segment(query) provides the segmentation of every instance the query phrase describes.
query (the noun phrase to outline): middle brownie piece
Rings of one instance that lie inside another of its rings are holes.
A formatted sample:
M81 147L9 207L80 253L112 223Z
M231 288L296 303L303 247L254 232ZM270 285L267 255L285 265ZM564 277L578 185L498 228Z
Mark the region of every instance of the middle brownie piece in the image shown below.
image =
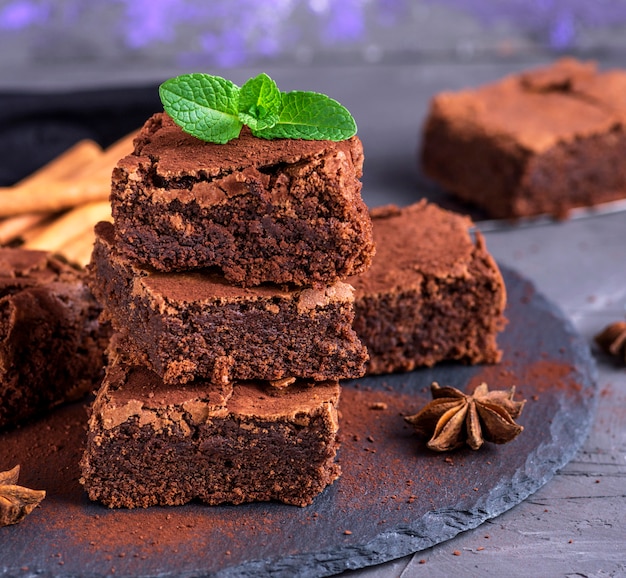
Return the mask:
M231 285L223 277L204 271L165 273L139 267L120 254L116 247L113 227L109 222L96 225L97 238L90 266L92 291L103 305L114 327L127 340L127 352L133 360L151 368L169 384L181 384L200 378L223 383L235 380L279 380L287 378L303 378L317 381L360 377L364 374L367 351L352 328L354 295L351 285L339 282L323 288L287 289L272 285L244 288Z

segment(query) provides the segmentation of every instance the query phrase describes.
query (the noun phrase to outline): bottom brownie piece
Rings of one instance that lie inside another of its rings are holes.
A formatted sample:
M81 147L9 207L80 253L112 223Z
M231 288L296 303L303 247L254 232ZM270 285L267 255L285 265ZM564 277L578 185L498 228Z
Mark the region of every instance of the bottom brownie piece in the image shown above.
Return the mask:
M103 378L104 354L110 331L108 324L99 324L100 307L91 294L84 281L84 272L76 269L43 251L3 248L0 252L0 426L13 425L28 417L38 414L61 402L77 398L94 389Z
M304 507L339 476L340 468L335 462L338 426L336 408L339 397L339 384L335 381L317 383L314 388L301 381L280 390L260 382L236 382L229 400L212 394L215 385L200 380L179 388L165 385L155 373L141 366L128 366L114 359L107 370L107 375L93 405L86 450L81 463L83 484L90 498L111 507L146 507L156 505L180 505L195 499L211 504L275 500Z
M486 250L482 236L477 232L473 242L469 231L472 225L470 219L423 201L402 209L394 206L381 207L372 211L372 216L377 253L372 266L364 275L348 279L355 288L355 330L371 355L366 372L373 374L412 370L420 366L430 366L445 360L458 360L471 363L496 363L502 355L497 346L496 337L506 324L503 315L506 299L505 286L496 263Z

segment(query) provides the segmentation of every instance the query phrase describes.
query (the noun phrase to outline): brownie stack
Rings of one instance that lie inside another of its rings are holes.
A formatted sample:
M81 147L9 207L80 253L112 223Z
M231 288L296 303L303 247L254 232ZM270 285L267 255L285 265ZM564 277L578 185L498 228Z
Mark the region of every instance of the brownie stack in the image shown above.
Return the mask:
M354 316L353 288L342 280L367 270L374 254L371 219L361 198L362 146L356 136L343 142L257 139L244 128L240 137L223 145L202 142L182 131L164 112L149 119L136 140L134 153L120 161L113 174L111 201L114 224L100 223L90 269L92 290L103 305L116 333L111 343L106 376L92 409L87 447L82 463L82 481L90 497L112 507L179 505L196 498L210 504L273 500L305 506L340 474L335 459L337 447L337 407L340 379L363 376L368 353L351 327Z

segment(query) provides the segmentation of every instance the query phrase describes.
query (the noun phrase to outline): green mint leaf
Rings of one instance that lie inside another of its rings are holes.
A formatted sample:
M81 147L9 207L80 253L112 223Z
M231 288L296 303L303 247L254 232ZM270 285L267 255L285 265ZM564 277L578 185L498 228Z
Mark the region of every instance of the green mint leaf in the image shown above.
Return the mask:
M164 109L179 126L186 132L202 140L222 144L239 136L242 126L242 122L238 116L239 88L232 82L223 78L206 74L193 73L178 76L164 82L159 88L159 93Z
M274 126L259 130L252 129L253 134L258 137L269 139L276 138L296 138L310 140L326 140L339 141L347 139L356 134L357 127L355 122L348 110L336 101L322 94L311 92L294 91L282 94L282 106L279 112L279 120Z
M253 130L260 130L274 126L278 120L278 114L281 106L282 96L275 82L266 73L262 73L257 76L248 80L240 89L238 110L239 112L239 120L248 126Z

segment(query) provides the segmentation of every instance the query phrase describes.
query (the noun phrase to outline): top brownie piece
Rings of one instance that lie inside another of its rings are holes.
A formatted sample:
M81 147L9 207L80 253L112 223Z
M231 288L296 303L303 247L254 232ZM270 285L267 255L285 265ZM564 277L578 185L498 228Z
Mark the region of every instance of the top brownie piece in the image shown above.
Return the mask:
M422 162L426 173L460 198L480 206L495 218L514 218L545 213L564 218L572 208L592 205L626 197L626 130L626 71L597 72L595 64L563 59L550 66L507 77L500 81L470 90L440 94L433 99L424 130Z
M304 286L328 284L366 270L374 253L370 216L360 194L363 158L362 145L357 137L340 142L287 139L266 140L254 137L245 126L239 137L225 144L203 142L185 133L163 112L149 118L137 138L133 154L121 159L113 173L111 201L119 250L135 262L164 272L211 267L219 268L227 280L238 285L253 286L266 282Z

